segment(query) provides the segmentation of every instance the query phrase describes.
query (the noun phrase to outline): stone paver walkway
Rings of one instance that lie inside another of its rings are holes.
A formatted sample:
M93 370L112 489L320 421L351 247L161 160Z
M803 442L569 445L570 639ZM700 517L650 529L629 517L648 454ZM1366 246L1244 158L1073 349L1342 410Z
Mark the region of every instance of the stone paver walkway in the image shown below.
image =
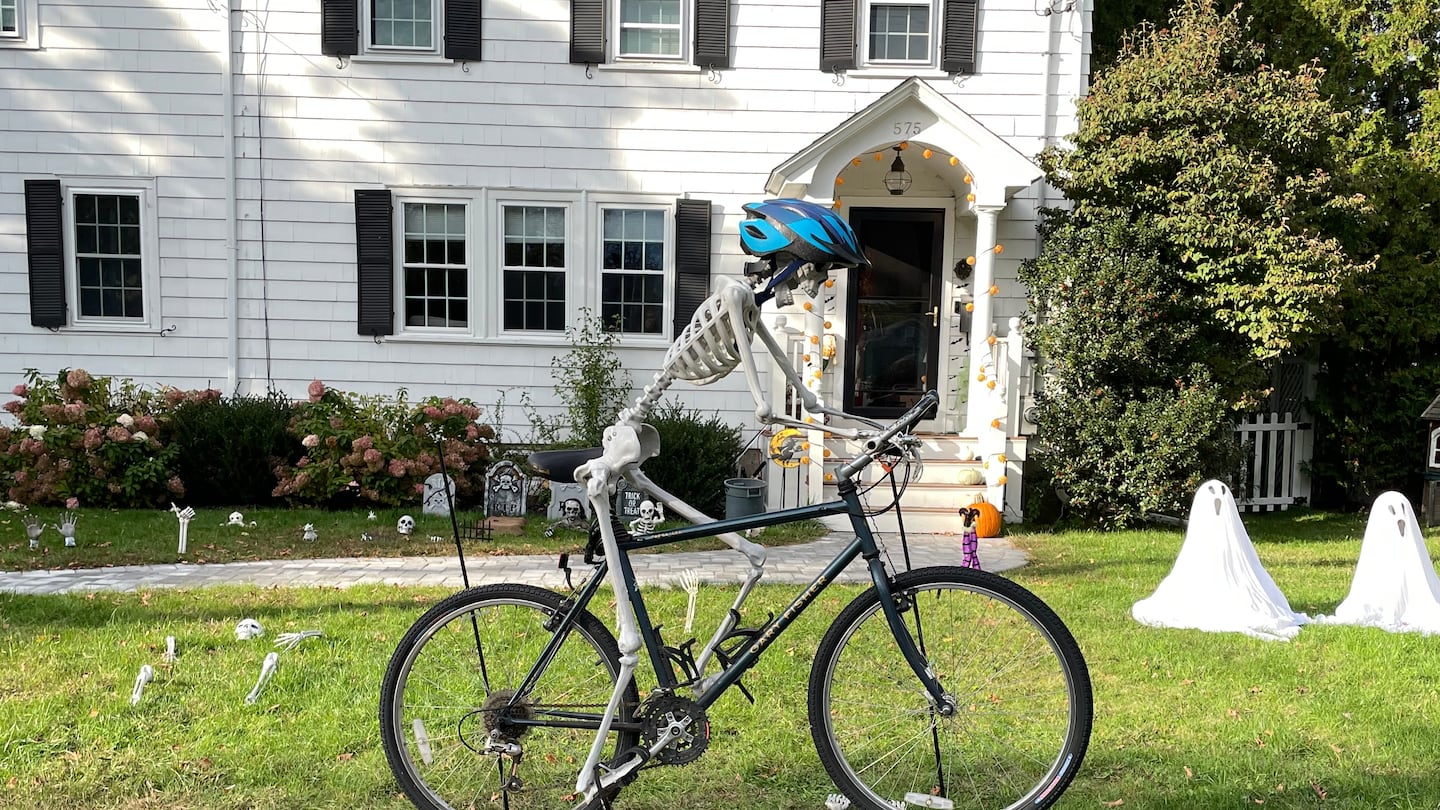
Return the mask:
M216 564L177 564L0 573L0 590L24 594L50 594L96 590L129 591L152 588L190 588L223 585L252 585L264 587L347 586L365 583L462 587L458 558L452 557L384 557L265 561ZM686 568L698 571L706 583L739 583L749 569L744 556L729 550L631 555L633 566L641 584L675 587ZM466 556L471 585L505 582L520 582L560 588L565 582L554 555ZM763 583L809 583L851 539L851 535L837 534L808 544L771 548ZM908 537L912 566L959 565L963 555L959 536L921 534ZM1025 555L1003 539L981 539L978 553L984 570L1003 571L1025 564ZM869 581L863 560L857 558L838 579L842 582ZM898 538L882 538L895 568L904 566ZM578 554L571 557L577 576L586 569Z

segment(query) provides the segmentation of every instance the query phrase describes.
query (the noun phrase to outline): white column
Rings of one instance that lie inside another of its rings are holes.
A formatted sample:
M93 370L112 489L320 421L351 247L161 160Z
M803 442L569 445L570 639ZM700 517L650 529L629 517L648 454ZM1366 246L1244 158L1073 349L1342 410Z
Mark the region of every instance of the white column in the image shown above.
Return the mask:
M995 399L992 392L980 378L983 373L988 380L995 370L988 361L992 351L988 338L993 334L992 296L989 291L994 282L994 249L996 242L998 216L1003 206L981 205L974 207L976 223L975 263L972 276L973 307L970 330L970 354L968 366L968 396L966 406L965 434L978 437L991 428L991 420L1001 415L992 405Z

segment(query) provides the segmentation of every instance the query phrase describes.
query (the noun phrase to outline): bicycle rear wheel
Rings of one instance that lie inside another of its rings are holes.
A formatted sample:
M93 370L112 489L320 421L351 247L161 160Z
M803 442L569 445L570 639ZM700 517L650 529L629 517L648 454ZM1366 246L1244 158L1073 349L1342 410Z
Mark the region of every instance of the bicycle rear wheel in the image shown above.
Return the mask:
M564 599L551 591L521 584L476 587L441 601L415 623L396 648L383 681L380 708L381 741L392 771L406 795L421 810L464 810L481 807L551 810L574 807L580 798L571 795L619 671L617 643L606 627L587 611L579 613L560 646L526 695L515 696L555 633L552 620L564 607ZM505 791L512 759L482 752L495 728L524 751L513 774L523 782L519 789ZM632 731L612 732L608 756L637 744L639 736ZM625 694L617 723L630 723L638 698L633 681Z
M855 599L833 622L817 651L809 682L808 711L814 740L823 765L839 789L859 807L876 810L913 806L905 797L943 797L959 808L1043 808L1052 805L1077 773L1091 730L1092 696L1087 668L1071 633L1047 606L1024 588L998 576L961 568L933 567L897 575L893 587L903 621L945 689L958 703L950 717L940 715L901 653L873 588Z

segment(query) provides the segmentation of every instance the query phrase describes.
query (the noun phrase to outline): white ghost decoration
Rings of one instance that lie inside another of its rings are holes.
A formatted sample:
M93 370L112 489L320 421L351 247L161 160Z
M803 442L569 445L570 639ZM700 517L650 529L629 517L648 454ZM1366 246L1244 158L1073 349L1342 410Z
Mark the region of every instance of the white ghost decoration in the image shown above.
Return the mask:
M1159 585L1153 595L1134 604L1131 615L1141 623L1158 627L1188 628L1214 632L1237 632L1266 640L1289 640L1310 618L1292 611L1288 602L1260 562L1240 517L1231 491L1224 483L1213 480L1202 483L1192 503L1186 535L1172 571Z
M1372 506L1349 594L1332 615L1316 619L1326 623L1371 626L1395 632L1440 633L1440 582L1411 504L1401 493L1392 491L1381 494Z

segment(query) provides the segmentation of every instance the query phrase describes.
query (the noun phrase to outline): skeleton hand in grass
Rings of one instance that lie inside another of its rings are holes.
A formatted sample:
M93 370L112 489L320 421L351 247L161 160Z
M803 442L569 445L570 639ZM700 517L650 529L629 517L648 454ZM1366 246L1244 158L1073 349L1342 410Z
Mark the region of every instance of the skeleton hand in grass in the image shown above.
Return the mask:
M61 534L64 539L64 545L72 548L76 546L75 537L75 526L78 516L72 512L66 512L62 517L60 523L54 527Z
M27 514L22 517L22 522L26 528L26 532L29 538L29 546L30 550L39 550L39 537L43 531L44 527L34 515Z

